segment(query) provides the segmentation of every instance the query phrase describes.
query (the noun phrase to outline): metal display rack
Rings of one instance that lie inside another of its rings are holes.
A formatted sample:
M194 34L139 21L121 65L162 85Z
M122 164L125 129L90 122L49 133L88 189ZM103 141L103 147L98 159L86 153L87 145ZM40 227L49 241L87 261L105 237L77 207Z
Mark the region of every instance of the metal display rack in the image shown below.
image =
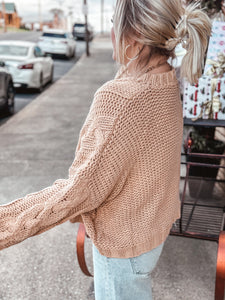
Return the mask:
M225 276L225 198L206 194L205 197L200 196L201 187L204 183L206 187L212 185L212 190L215 182L224 183L224 191L225 189L225 180L221 180L199 176L191 176L190 172L190 168L195 167L216 169L223 168L225 169L225 166L216 163L215 160L225 159L225 155L198 153L191 153L191 145L192 141L189 133L186 141L187 147L187 152L180 154L182 155L181 164L186 166L186 172L185 176L181 176L182 193L181 196L181 217L173 226L170 233L172 235L209 240L218 242L217 268L216 271L215 300L224 300ZM206 120L200 119L194 122L190 119L184 118L184 126L204 127L208 130L215 130L215 127L225 127L225 120ZM214 163L196 162L192 159L197 157L204 159L212 159ZM194 194L190 195L188 188L190 182L194 183L195 189Z

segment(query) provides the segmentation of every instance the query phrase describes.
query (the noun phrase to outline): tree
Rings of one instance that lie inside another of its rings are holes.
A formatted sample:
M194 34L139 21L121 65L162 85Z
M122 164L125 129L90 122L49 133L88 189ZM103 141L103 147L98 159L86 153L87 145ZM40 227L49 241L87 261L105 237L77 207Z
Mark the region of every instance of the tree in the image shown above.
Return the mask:
M61 27L61 22L62 24L61 19L62 19L64 15L64 11L58 8L54 8L49 11L53 14L54 18L54 27L59 28L57 27Z
M211 16L219 11L221 7L221 1L223 0L202 0L200 1L201 3L201 7L206 9L207 12L209 16ZM189 3L194 2L197 0L188 0L185 2Z
M58 17L62 17L64 15L64 11L61 9L58 8L54 8L49 11L55 16L56 14Z
M212 15L220 10L221 6L221 0L207 0L203 1L203 0L200 2L202 3L202 7L206 9L209 15Z

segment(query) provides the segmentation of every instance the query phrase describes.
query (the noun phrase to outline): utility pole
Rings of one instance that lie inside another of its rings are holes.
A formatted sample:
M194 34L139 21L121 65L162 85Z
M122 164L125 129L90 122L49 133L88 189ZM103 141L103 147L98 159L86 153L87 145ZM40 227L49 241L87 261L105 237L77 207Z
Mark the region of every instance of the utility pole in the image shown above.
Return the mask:
M83 11L85 18L85 31L86 47L86 55L89 56L90 56L89 47L89 38L88 23L88 11L87 0L84 0L83 7Z
M39 19L39 29L42 30L42 13L41 0L38 0L38 5Z
M7 32L6 16L5 9L5 4L4 0L2 0L2 9L3 23L3 31L4 33Z
M104 32L104 0L101 0L101 34L105 33Z
M68 22L67 25L67 29L70 33L72 31L73 25L73 8L72 6L68 6L68 20L67 18Z

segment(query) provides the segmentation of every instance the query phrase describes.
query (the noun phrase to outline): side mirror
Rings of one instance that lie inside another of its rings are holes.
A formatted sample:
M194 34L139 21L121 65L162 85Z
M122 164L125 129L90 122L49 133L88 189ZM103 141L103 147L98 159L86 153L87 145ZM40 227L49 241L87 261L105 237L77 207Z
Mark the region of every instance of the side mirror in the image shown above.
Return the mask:
M4 61L0 61L0 67L5 67L5 62Z

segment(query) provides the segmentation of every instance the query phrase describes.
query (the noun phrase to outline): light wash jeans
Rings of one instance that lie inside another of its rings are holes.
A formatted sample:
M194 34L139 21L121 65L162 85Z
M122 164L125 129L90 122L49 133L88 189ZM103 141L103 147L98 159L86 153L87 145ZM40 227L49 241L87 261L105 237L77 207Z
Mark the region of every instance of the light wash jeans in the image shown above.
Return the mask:
M162 244L150 251L139 256L130 258L109 258L101 255L93 243L93 256L94 274L94 278L95 300L152 300L151 274L157 263L163 248L164 242Z

